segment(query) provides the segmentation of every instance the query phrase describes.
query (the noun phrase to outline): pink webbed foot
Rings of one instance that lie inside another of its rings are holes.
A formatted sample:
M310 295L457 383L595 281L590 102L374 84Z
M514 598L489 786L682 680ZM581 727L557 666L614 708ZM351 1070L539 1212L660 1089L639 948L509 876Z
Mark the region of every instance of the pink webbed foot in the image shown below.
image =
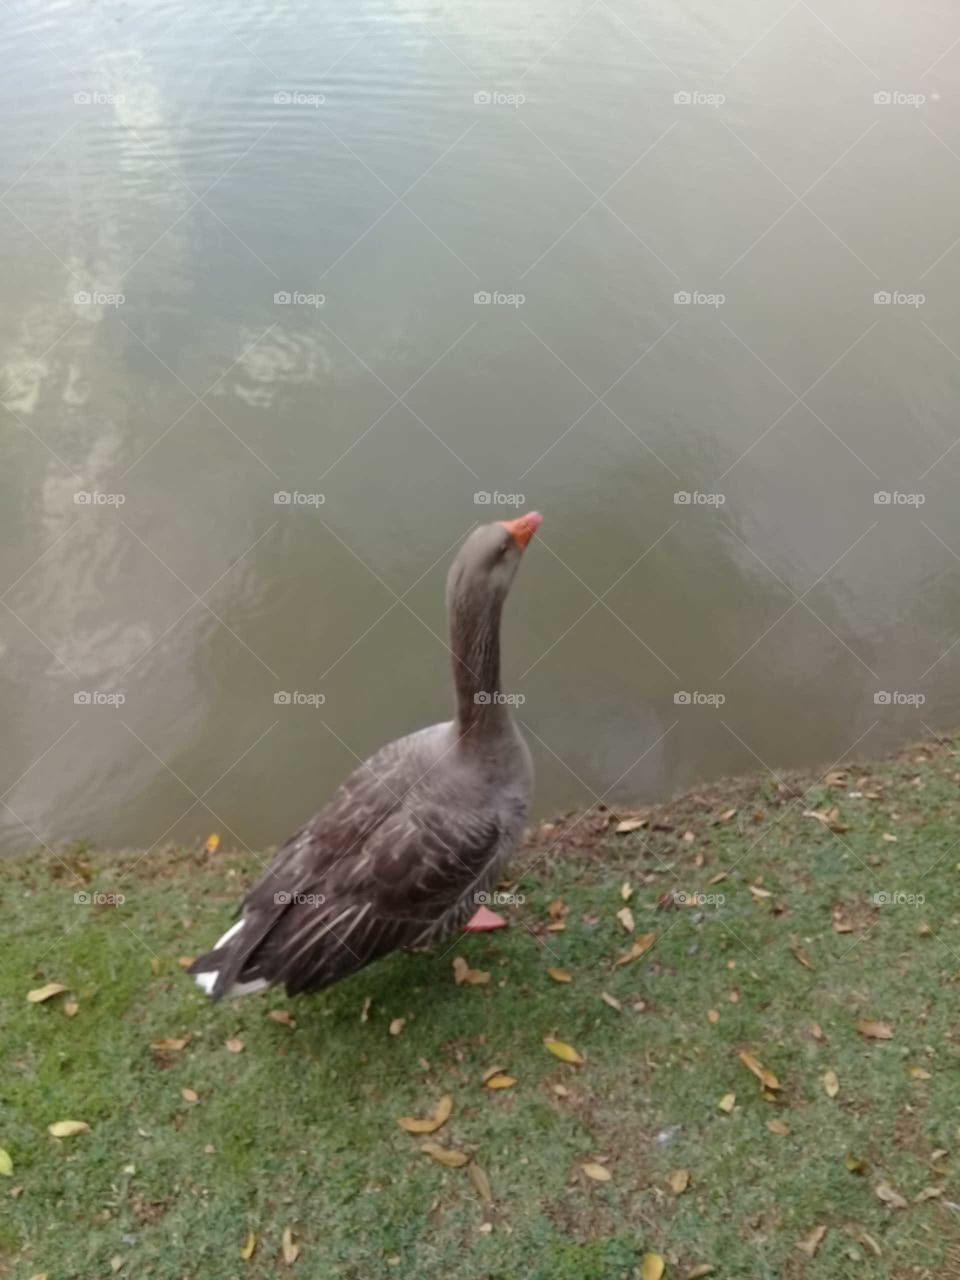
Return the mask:
M465 926L465 932L479 932L492 931L507 926L507 920L482 905Z

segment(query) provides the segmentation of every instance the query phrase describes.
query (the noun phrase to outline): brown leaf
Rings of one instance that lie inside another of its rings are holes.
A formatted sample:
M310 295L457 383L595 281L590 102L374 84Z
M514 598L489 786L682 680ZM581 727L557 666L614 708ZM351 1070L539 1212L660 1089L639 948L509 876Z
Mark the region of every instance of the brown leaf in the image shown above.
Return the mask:
M737 808L729 808L719 814L715 820L718 823L722 823L730 821L737 813Z
M779 1136L788 1136L790 1132L789 1127L781 1120L777 1118L773 1118L767 1122L767 1128L773 1133Z
M577 1050L568 1044L552 1038L545 1038L543 1042L547 1050L563 1061L576 1066L582 1065L584 1060Z
M581 1166L584 1173L593 1180L603 1182L611 1181L612 1176L609 1170L603 1165L596 1163L586 1163Z
M474 1163L470 1163L467 1172L468 1176L482 1201L489 1204L493 1202L492 1192L488 1176L482 1168Z
M616 918L621 925L628 933L632 933L635 928L635 922L633 914L629 907L625 906L616 912Z
M232 1053L239 1053L243 1051L244 1047L244 1042L240 1039L236 1037L230 1037L225 1042L225 1047Z
M647 952L654 944L657 936L655 932L649 932L635 938L629 951L618 958L616 962L617 966L622 966L639 958Z
M809 1032L810 1034L815 1040L822 1041L826 1038L821 1027L816 1023L810 1025Z
M921 1203L930 1199L939 1197L943 1195L944 1191L944 1187L936 1187L930 1186L923 1189L915 1198L914 1203Z
M28 992L26 998L29 1003L41 1003L46 1001L57 995L62 993L68 989L64 984L54 982L32 990Z
M680 1195L688 1188L690 1176L687 1169L680 1168L675 1170L670 1174L669 1183L672 1189L676 1195Z
M282 1245L281 1245L283 1261L288 1265L292 1266L296 1261L299 1255L300 1251L299 1245L294 1242L293 1236L290 1226L283 1229L282 1238Z
M151 1043L151 1047L154 1051L161 1052L174 1052L183 1050L189 1042L192 1037L189 1033L181 1038L170 1038L158 1040Z
M857 1031L862 1035L868 1038L886 1040L893 1039L893 1031L889 1024L880 1021L869 1019L859 1019L856 1024Z
M449 1118L452 1112L452 1097L448 1095L443 1095L431 1115L422 1119L407 1116L399 1117L397 1123L408 1132L415 1133L432 1133L438 1130Z
M611 995L606 992L601 992L600 997L608 1006L618 1011L621 1009L621 1002Z
M569 983L573 980L571 975L566 969L553 967L554 968L548 968L547 972L551 979L558 983Z
M293 1029L296 1027L296 1022L287 1010L283 1009L273 1009L268 1012L268 1017L272 1020L281 1025L285 1025Z
M804 949L797 944L791 948L792 953L799 963L808 969L813 970L815 966Z
M907 1207L907 1200L887 1182L882 1182L874 1188L875 1195L884 1203L893 1208L902 1209Z
M455 983L459 986L465 983L471 985L485 985L489 983L490 977L489 972L471 969L465 960L459 956L454 958L453 965Z
M461 1167L468 1163L469 1156L460 1151L442 1147L434 1143L425 1143L420 1148L422 1152L438 1163L451 1168Z
M720 1014L718 1010L714 1009L709 1009L707 1012L707 1020L712 1024L716 1024L720 1019Z
M827 1232L827 1227L824 1225L819 1225L812 1230L805 1238L798 1242L796 1247L810 1258L814 1257L822 1242Z
M740 1062L760 1080L764 1088L774 1091L779 1091L781 1087L777 1077L751 1054L742 1050L738 1055Z

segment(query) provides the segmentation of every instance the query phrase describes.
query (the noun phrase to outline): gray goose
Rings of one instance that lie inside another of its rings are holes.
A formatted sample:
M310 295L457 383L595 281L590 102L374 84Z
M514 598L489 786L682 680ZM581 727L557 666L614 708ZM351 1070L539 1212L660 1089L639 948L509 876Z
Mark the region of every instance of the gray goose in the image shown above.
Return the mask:
M405 736L380 749L346 779L328 805L283 844L272 865L248 892L237 912L241 918L189 970L213 1001L284 984L289 995L325 988L397 949L427 947L468 928L498 927L504 921L482 907L523 827L533 784L532 760L500 689L500 624L502 607L526 546L543 519L534 511L516 519L479 526L467 537L451 565L446 587L455 691L455 719Z

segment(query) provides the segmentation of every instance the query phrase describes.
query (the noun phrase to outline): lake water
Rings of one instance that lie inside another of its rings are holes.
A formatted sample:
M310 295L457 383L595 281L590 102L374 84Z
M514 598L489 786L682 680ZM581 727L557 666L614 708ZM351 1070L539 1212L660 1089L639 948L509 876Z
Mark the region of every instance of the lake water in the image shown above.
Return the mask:
M221 832L226 843L274 844L322 803L340 778L380 743L450 713L442 583L452 550L474 522L535 507L546 515L508 602L505 670L539 766L538 814L589 802L660 798L698 779L875 754L960 721L960 24L955 6L885 0L539 3L79 3L4 5L0 227L0 848L10 851L87 836L102 844L149 846Z

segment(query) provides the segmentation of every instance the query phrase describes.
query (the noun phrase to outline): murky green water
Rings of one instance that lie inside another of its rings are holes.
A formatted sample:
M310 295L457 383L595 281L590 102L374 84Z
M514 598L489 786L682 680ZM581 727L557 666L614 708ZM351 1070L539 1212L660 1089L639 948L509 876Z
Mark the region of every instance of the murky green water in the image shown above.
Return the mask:
M539 766L539 812L590 800L662 796L701 777L874 753L960 720L960 447L959 15L944 4L677 4L233 4L12 3L3 10L0 325L0 840L9 851L75 837L146 846L220 830L228 842L275 843L322 802L341 776L383 740L448 715L450 695L441 588L450 552L474 521L513 507L474 496L500 494L546 514L509 604L504 653Z

